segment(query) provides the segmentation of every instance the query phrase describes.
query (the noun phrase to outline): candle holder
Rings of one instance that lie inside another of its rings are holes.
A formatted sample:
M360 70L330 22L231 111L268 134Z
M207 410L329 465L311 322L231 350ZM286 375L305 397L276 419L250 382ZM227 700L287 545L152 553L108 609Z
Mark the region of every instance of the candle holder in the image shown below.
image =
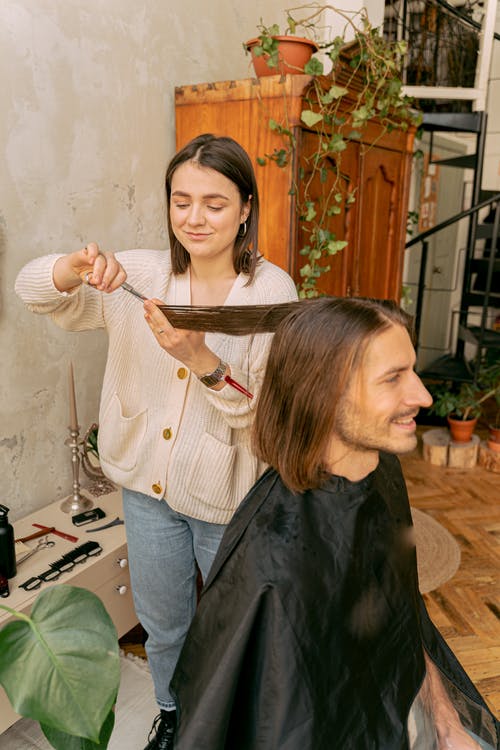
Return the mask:
M80 464L79 443L79 429L72 426L69 427L70 437L65 442L71 449L71 454L73 481L73 494L65 499L60 505L60 509L64 512L74 514L88 509L93 506L93 501L89 498L81 494L80 490L79 473Z
M114 483L106 477L100 466L97 445L97 437L98 425L94 422L86 432L81 443L82 447L81 454L81 467L84 473L91 481L91 485L87 488L90 494L97 497L115 491L116 487ZM94 455L94 462L91 459L90 453ZM97 466L95 463L97 459Z

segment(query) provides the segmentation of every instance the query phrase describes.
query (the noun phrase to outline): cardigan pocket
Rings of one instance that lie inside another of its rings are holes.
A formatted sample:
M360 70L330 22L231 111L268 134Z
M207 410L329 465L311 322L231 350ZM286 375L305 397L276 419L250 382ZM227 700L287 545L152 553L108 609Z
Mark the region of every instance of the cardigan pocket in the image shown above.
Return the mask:
M115 392L103 415L98 433L99 453L104 461L124 471L131 471L136 467L138 455L147 429L147 409L129 417L124 416L121 402Z
M187 489L189 494L206 505L222 510L229 510L236 506L241 498L234 498L233 481L237 450L235 446L225 444L206 432L199 443L193 457L187 479Z

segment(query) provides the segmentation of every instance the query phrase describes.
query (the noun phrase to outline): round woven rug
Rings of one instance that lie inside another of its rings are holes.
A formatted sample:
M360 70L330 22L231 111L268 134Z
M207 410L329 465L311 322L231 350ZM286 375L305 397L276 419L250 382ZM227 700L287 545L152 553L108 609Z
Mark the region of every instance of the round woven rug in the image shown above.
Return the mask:
M414 525L417 555L417 563L419 579L419 586L421 593L427 593L437 588L451 578L459 568L461 555L459 545L450 533L436 520L422 511L412 507L411 511Z

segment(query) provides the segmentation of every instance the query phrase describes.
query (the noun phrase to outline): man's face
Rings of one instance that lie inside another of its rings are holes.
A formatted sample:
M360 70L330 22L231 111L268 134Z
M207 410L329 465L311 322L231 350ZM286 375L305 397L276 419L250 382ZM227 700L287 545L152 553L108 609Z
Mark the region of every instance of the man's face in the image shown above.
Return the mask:
M415 352L407 331L401 325L393 325L389 329L376 336L368 345L360 366L337 413L335 435L350 451L361 453L381 450L392 453L403 453L413 450L417 445L415 417L421 407L428 407L432 402L432 398L414 371Z

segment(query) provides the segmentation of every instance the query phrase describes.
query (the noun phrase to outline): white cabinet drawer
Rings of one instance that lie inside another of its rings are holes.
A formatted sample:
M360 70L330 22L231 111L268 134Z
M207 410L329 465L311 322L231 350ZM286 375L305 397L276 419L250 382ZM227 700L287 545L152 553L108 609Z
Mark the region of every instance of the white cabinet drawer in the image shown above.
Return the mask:
M103 552L99 555L88 559L84 562L75 566L71 572L71 581L65 573L61 575L59 582L64 583L68 582L72 585L90 589L94 591L108 580L114 578L123 571L128 577L128 559L126 542L119 547L111 551L107 552L105 547Z

